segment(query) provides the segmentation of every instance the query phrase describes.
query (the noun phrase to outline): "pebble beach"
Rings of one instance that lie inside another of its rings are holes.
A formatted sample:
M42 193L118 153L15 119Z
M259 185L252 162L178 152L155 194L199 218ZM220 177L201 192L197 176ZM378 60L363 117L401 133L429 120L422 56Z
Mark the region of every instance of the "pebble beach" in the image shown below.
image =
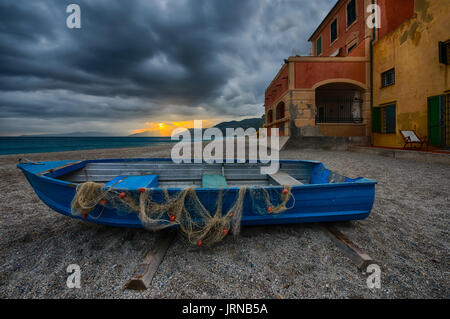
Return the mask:
M366 282L367 274L358 270L338 247L314 224L253 227L244 227L238 238L229 237L212 248L192 247L179 235L169 248L148 290L144 291L127 290L124 286L146 254L155 244L156 233L141 230L116 228L88 223L58 214L41 202L16 166L18 158L25 157L33 161L109 158L156 157L170 157L171 144L150 147L111 149L0 156L0 298L287 298L450 298L449 259L450 168L447 164L430 163L418 160L399 159L346 151L304 150L287 150L281 152L280 159L319 160L330 169L351 178L362 177L377 180L375 203L371 214L366 220L334 223L335 227L350 238L381 267L381 289L369 289ZM66 284L68 274L66 270L71 263L81 266L81 288L69 289Z

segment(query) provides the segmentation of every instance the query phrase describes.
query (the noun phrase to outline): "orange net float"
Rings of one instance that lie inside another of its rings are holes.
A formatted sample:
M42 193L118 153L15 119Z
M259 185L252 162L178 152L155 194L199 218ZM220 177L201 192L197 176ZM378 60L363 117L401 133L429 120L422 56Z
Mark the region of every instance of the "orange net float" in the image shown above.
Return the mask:
M108 203L109 202L105 199L104 199L100 201L100 203L102 206L106 206Z
M125 192L121 192L119 196L120 199L122 199L126 197L126 193Z

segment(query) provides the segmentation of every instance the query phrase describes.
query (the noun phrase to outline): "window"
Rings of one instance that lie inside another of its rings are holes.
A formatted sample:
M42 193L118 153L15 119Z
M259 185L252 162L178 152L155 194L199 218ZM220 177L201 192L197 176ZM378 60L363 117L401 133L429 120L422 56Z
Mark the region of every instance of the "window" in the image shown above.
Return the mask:
M372 117L372 131L377 133L390 134L396 134L396 107L395 103L390 105L387 105L383 107L379 107L373 108Z
M347 5L347 27L351 25L356 19L357 18L356 11L356 0L351 0Z
M348 53L350 53L358 44L356 41L355 43L349 46L347 52Z
M446 122L445 126L446 132L446 145L449 146L450 146L450 94L447 94L446 97L446 117L445 115Z
M330 43L333 43L338 37L338 28L337 19L336 17L332 23L331 22L330 29Z
M439 42L439 63L440 63L448 65L450 62L450 48L449 50L450 44L450 40L446 42Z
M321 55L322 51L322 38L321 36L317 39L316 44L316 54L317 56Z
M276 110L276 120L279 120L284 118L285 116L285 106L284 102L281 102L277 105Z
M273 114L272 110L269 110L267 116L267 123L269 124L273 122Z
M395 84L395 70L394 68L382 73L381 77L382 79L382 88L393 85Z

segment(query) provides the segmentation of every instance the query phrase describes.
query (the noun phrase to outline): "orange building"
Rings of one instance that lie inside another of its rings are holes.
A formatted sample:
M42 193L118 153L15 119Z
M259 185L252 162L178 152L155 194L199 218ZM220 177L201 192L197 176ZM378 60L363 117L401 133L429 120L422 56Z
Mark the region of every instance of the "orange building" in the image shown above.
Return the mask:
M374 82L373 89L372 142L373 146L394 147L402 147L406 144L400 131L409 131L414 130L419 137L428 139L428 144L434 148L438 148L450 146L450 25L450 0L425 0L405 1L409 6L398 7L398 1L380 1L380 8L386 12L381 22L390 27L386 30L382 29L377 32L377 40L373 46L373 74ZM399 18L399 12L404 12L404 19Z
M374 42L388 34L412 16L414 12L414 0L339 0L320 24L308 40L312 43L313 56L290 56L265 91L265 104L266 120L265 127L270 128L279 127L281 135L288 135L293 137L312 136L351 137L355 136L370 137L372 132L373 86L373 65L371 59ZM377 4L381 10L381 29L370 28L367 21L371 21L374 15L371 9L373 4Z

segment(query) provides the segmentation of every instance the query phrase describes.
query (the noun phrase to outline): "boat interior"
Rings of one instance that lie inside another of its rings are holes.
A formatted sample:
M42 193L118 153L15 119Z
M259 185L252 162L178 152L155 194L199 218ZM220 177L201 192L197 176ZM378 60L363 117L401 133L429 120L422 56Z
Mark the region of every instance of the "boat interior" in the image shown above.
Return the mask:
M274 174L261 174L261 167L268 164L225 164L176 164L172 162L164 161L137 161L133 162L88 162L83 167L56 178L73 183L82 183L88 181L103 183L108 183L121 176L134 177L133 178L157 175L157 187L166 188L204 187L208 188L219 187L264 186L295 185L310 184L312 171L315 164L312 162L281 162L279 171Z

